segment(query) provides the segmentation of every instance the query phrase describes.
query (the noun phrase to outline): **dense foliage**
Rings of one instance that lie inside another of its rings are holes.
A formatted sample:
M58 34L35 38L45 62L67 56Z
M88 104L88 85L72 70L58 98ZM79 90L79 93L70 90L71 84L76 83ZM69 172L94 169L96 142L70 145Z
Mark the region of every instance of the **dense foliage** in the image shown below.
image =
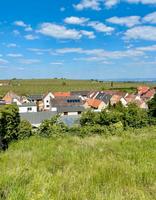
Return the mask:
M20 115L19 117L18 107L14 105L6 105L0 109L0 145L1 143L0 148L5 149L10 141L11 141L18 138L18 134L20 121Z
M147 126L149 123L149 117L147 111L139 108L134 104L129 104L127 108L121 107L123 106L119 104L114 107L110 107L110 109L101 111L97 113L90 110L84 112L81 118L80 122L82 126L94 125L109 126L118 123L122 124L125 129L129 127L136 128L141 128Z

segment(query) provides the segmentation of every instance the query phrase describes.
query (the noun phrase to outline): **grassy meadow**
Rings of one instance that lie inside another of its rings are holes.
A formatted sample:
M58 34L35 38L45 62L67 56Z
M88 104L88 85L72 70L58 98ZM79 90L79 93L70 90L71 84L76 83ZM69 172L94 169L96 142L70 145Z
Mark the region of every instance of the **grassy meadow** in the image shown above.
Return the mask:
M8 83L9 85L4 86L0 86L0 95L2 96L7 92L11 90L15 92L20 95L40 94L43 94L49 91L54 91L52 92L59 91L70 91L89 90L95 90L114 89L118 89L133 92L131 91L135 91L135 88L139 85L145 84L146 85L152 86L156 86L156 83L150 83L130 82L114 82L112 87L111 82L101 82L93 80L74 80L54 79L34 79L30 80L20 80L0 81L0 83Z
M127 131L121 136L111 136L107 137L103 136L96 136L82 138L74 136L67 136L63 138L43 138L35 136L25 140L12 143L7 151L0 153L0 199L3 200L155 200L156 198L156 127L152 128L147 128L139 130L135 130L135 133Z

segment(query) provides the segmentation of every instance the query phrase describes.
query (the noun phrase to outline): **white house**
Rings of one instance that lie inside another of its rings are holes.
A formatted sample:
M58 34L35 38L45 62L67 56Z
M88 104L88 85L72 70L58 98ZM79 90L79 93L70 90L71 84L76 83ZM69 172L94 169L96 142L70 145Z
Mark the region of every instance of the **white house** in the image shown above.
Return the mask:
M23 104L18 106L19 108L19 113L24 113L33 112L37 112L37 105L34 103L25 103Z
M50 92L44 96L43 99L44 106L44 110L50 110L51 109L50 107L51 103L50 105L51 102L51 99L54 99L55 98L53 94Z

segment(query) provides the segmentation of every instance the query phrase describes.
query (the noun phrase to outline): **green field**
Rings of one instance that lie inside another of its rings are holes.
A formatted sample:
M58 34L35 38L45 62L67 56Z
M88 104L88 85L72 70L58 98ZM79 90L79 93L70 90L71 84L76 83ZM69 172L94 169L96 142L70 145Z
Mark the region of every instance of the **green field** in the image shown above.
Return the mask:
M139 85L145 84L146 85L152 86L156 86L156 83L149 83L123 82L115 82L113 83L113 87L111 87L111 82L101 82L93 80L74 80L54 79L33 79L31 80L18 80L4 81L0 81L0 83L6 82L10 84L9 85L0 87L0 95L3 96L6 92L10 91L10 90L15 92L20 95L39 94L43 94L49 91L68 91L91 90L95 90L114 89L118 89L133 92L131 91L135 91L135 88Z
M48 139L35 136L25 140L17 142L11 144L9 148L6 152L0 153L0 199L3 200L156 200L156 128L148 128L136 131L135 133L125 132L125 136L112 136L108 137L100 136L88 137L82 138L74 136L69 136L62 138L54 138Z

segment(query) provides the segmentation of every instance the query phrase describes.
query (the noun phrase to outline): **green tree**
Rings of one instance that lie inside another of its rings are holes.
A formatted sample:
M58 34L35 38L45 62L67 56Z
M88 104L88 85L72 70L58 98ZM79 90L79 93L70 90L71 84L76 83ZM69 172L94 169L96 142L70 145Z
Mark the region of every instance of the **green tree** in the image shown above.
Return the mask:
M153 98L148 102L149 112L150 116L152 117L156 117L156 93L154 96L154 98Z
M17 106L15 105L5 105L7 106L3 106L0 110L0 137L2 142L0 143L6 143L3 145L8 145L8 143L15 139L19 138L17 137L19 128L20 120L19 111Z

